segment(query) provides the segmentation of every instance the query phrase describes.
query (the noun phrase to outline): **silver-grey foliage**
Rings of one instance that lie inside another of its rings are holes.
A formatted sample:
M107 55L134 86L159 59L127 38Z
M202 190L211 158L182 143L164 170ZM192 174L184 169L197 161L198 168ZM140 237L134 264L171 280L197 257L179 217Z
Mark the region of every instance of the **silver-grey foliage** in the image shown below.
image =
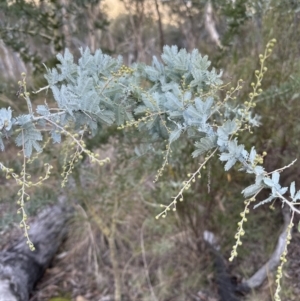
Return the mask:
M216 149L219 151L219 158L223 163L226 172L238 163L241 171L255 175L255 183L244 189L243 193L246 198L254 196L264 188L270 188L270 196L257 206L279 197L284 203L288 200L283 196L287 191L287 187L281 187L279 183L280 175L278 171L267 173L257 160L258 156L254 146L248 152L235 135L243 125L259 126L259 118L250 109L246 110L244 104L234 105L228 101L219 101L218 90L222 84L221 74L210 68L210 62L206 56L202 57L196 49L190 53L183 49L179 51L176 46L165 46L160 60L154 56L151 66L137 64L127 69L122 66L122 57L112 58L98 50L92 55L88 49L81 49L81 56L77 64L68 49L63 55L59 54L56 58L61 62L54 69L48 69L45 77L56 101L55 108L50 108L47 104L37 106L35 113L13 117L10 108L0 110L0 148L4 150L3 138L13 136L17 145L24 148L26 157L30 157L33 151L41 151L40 143L43 139L42 130L49 129L53 143L61 143L64 127L71 124L76 131L85 126L93 135L97 132L99 124L116 124L120 126L126 124L136 124L139 130L149 134L149 144L153 140L161 138L169 140L169 147L185 133L195 142L195 149L191 156L198 157ZM295 191L295 184L290 184L291 202L298 200L300 193Z

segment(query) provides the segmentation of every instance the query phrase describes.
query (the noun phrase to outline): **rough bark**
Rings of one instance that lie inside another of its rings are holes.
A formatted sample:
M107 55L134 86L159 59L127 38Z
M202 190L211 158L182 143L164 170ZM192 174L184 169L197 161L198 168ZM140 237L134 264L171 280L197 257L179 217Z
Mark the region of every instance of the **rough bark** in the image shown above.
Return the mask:
M29 235L35 247L35 251L30 251L25 238L21 238L7 250L0 252L0 301L28 301L30 294L36 283L41 277L53 258L59 247L67 232L67 222L72 214L72 210L63 203L50 207L42 211L30 226Z

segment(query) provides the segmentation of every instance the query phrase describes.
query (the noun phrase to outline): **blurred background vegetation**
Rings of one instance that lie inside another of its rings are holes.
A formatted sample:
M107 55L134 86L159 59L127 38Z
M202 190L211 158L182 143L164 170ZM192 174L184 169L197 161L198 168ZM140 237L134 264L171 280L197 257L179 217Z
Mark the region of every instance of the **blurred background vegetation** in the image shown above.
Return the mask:
M166 219L155 220L155 215L160 212L160 204L168 204L179 188L187 173L197 170L197 163L190 155L194 147L191 142L183 138L175 144L170 164L158 183L153 184L153 180L162 163L163 152L144 148L143 137L132 130L120 131L113 127L104 129L88 141L88 146L105 158L107 154L113 162L101 169L86 162L76 167L66 189L60 187L64 151L55 145L32 164L32 173L38 173L45 162L51 162L55 168L51 178L43 187L32 191L28 209L32 215L39 209L63 196L77 205L77 218L73 221L72 232L61 253L39 286L32 300L48 300L54 296L58 300L113 300L117 294L124 300L217 300L217 290L214 279L212 259L203 242L202 236L204 229L216 233L225 258L229 257L240 213L244 206L241 190L251 183L252 179L235 171L226 174L218 161L212 162L201 180L195 183L176 213L169 214ZM268 171L281 167L298 157L300 149L300 127L299 122L300 102L300 1L294 0L105 0L0 0L0 107L10 107L17 113L26 112L26 103L16 95L21 72L26 72L29 90L35 90L45 85L43 64L51 67L57 63L55 55L68 47L78 58L78 47L89 47L93 53L98 48L113 56L122 55L127 65L137 62L151 63L153 55L159 56L164 45L175 45L190 51L196 47L202 55L208 55L214 67L224 70L223 80L234 86L240 77L246 82L236 101L243 102L247 100L258 64L258 56L271 38L276 38L278 42L267 64L268 68L263 84L264 93L260 96L256 111L261 117L262 126L252 134L246 132L240 139L248 148L255 144L257 150L268 153L264 164ZM246 235L238 259L230 266L239 281L252 275L268 258L276 243L282 221L280 207L275 210L265 207L253 211L246 226ZM16 214L16 184L5 179L5 175L0 175L0 226L2 234L19 220ZM284 282L283 300L297 300L300 292L299 277L291 258ZM271 272L269 278L260 291L247 295L246 300L271 300L274 289L274 278ZM1 161L17 170L22 169L17 157L17 150L11 141L6 152L0 154ZM299 189L300 166L296 164L280 176L287 184L294 180ZM39 95L33 98L33 105L41 104L45 99ZM47 95L47 102L51 102L51 95ZM212 299L202 299L207 295Z

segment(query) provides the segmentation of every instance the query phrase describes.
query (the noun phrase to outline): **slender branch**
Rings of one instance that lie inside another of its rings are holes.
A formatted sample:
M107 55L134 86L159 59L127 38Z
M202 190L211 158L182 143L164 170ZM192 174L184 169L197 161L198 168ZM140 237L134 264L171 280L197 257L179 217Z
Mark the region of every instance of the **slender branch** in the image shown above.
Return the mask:
M287 204L293 212L295 212L299 214L300 214L300 210L296 209L293 203L287 200L284 196L277 192L275 193L277 194L279 198L283 200L283 203Z
M286 169L292 166L297 160L296 158L295 160L293 160L290 164L283 167L275 170L271 172L267 173L269 174L273 174L275 172L281 172Z
M167 206L163 205L160 205L166 208L160 213L156 216L156 220L157 219L162 216L162 217L166 217L167 213L167 212L171 210L171 207L173 207L173 211L176 211L176 206L178 198L180 200L178 201L183 201L183 192L189 188L192 182L195 182L196 178L197 175L201 176L199 174L201 170L209 160L215 154L218 149L219 148L215 148L213 152L208 156L206 157L204 162L200 164L199 168L191 175L188 181L184 182L184 184L182 188L175 197L173 197L174 200L168 205Z
M48 90L50 86L48 85L44 87L43 87L36 91L32 91L32 93L37 94L44 90Z
M46 116L42 116L34 117L32 118L34 122L35 121L41 120L43 119L51 123L54 123L50 121L49 117L54 118L55 118L62 115L66 113L66 112L64 109L63 111L51 114L51 115Z

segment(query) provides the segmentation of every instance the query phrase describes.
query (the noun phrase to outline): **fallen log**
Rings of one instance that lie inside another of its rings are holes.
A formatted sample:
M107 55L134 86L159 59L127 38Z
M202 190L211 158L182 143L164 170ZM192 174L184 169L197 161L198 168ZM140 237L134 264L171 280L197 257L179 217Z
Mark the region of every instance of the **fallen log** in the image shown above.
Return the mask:
M41 277L53 258L67 233L67 223L72 215L72 210L66 204L61 202L57 205L44 209L37 217L35 221L30 224L29 236L35 247L35 251L31 251L26 243L25 237L21 238L5 251L0 252L0 301L28 301L30 294L36 283Z

